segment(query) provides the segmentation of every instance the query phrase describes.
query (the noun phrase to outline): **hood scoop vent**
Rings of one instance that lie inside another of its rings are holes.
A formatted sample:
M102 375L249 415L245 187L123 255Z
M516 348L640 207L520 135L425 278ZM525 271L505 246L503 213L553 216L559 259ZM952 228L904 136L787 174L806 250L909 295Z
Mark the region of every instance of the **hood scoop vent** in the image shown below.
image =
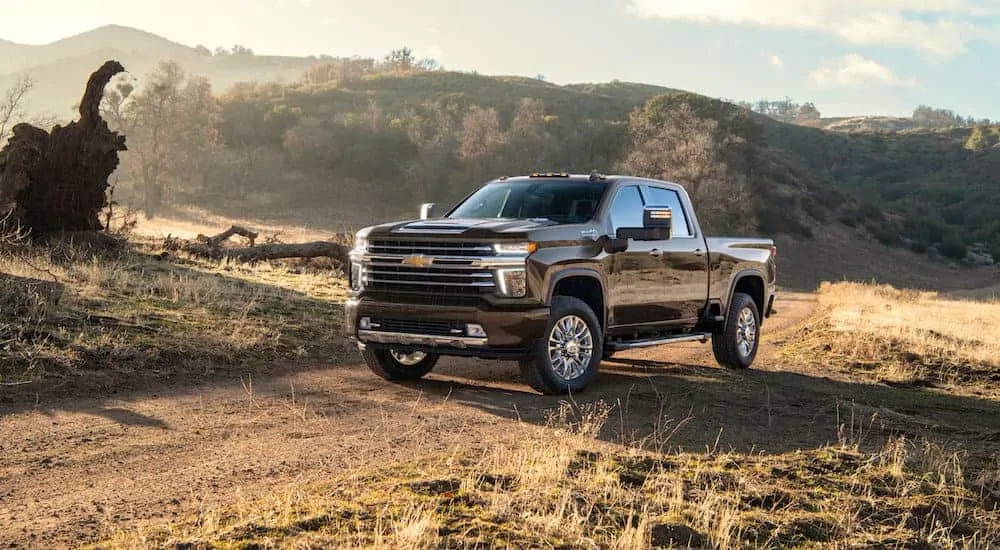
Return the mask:
M471 226L465 223L441 221L437 221L415 222L407 224L395 230L396 232L415 233L461 233L469 229Z

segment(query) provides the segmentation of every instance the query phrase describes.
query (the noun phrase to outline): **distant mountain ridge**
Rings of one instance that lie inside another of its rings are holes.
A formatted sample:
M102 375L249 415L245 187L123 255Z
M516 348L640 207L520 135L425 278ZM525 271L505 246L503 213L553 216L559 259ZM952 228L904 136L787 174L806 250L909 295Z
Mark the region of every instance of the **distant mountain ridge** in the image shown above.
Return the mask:
M218 92L237 82L253 80L290 82L299 78L307 69L323 61L315 57L258 56L249 54L213 55L206 49L184 45L143 30L117 25L107 25L46 44L28 45L0 39L0 90L7 89L21 74L30 76L35 85L28 97L26 107L30 114L47 114L59 117L71 117L90 73L108 59L119 60L132 75L141 78L163 59L173 59L182 65L187 72L208 77Z

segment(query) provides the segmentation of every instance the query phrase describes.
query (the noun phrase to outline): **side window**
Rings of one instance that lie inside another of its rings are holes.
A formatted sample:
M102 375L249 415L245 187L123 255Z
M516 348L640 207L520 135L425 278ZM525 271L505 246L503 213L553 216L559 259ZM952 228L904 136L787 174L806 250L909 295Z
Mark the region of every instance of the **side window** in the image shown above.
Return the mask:
M617 193L612 204L610 212L610 220L614 231L622 227L643 227L643 210L644 208L641 196L636 186L628 186L620 189Z
M693 236L683 207L678 193L673 190L660 187L654 187L648 186L643 190L647 196L647 204L651 206L667 206L671 208L672 212L672 234L677 237L689 237Z

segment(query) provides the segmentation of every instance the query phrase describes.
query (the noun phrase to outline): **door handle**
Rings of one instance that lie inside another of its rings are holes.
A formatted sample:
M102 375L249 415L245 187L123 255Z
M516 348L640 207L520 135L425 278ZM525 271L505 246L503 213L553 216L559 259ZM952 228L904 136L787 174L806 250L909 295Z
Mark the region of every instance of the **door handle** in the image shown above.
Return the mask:
M652 249L649 254L653 256L658 257L662 256L663 253L664 252L658 249Z
M696 256L703 256L704 254L704 252L700 249L696 249L695 248L694 253Z

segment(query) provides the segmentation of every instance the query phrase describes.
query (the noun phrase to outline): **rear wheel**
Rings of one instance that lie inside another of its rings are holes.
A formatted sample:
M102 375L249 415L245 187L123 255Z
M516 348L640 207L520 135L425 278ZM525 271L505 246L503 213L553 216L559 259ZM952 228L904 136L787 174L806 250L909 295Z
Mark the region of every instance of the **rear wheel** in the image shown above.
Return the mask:
M438 359L438 355L417 351L405 351L392 348L378 348L366 347L361 353L368 368L382 378L389 380L412 380L421 378L433 369Z
M734 293L732 300L723 328L712 335L712 345L715 358L720 365L732 369L744 369L750 367L754 360L759 346L760 315L756 304L752 297L743 293Z
M553 300L550 317L544 337L536 343L533 360L520 363L522 377L531 387L544 394L557 394L582 390L596 375L603 353L603 332L595 314L585 302L576 298L565 296L555 296Z

